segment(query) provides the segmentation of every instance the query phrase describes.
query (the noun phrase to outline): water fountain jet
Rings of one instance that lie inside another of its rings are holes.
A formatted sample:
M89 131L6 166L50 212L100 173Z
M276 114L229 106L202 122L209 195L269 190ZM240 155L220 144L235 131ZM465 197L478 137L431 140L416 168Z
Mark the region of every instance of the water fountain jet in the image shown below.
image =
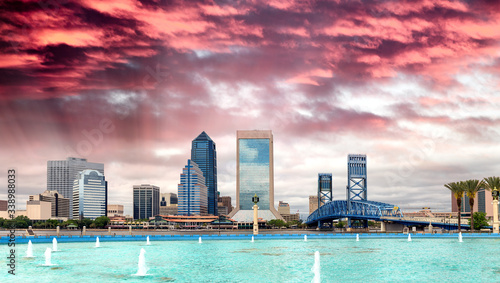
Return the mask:
M100 247L100 244L99 237L96 237L96 242L95 247L98 248Z
M149 236L147 236L146 246L147 245L152 245L150 243Z
M304 235L304 241L307 241L307 235Z
M44 254L45 256L45 262L44 266L50 266L52 265L51 260L51 252L52 252L51 248L47 248Z
M254 236L252 236L251 241L253 244L254 240Z
M32 243L31 240L29 240L26 252L26 256L24 257L30 258L34 258L33 253L32 247Z
M458 236L458 238L459 242L463 242L462 235L461 231Z
M320 255L319 251L316 251L315 254L314 264L311 271L314 273L314 277L312 281L312 283L319 283L321 282L320 275Z
M359 241L359 234L356 234L356 241Z
M58 252L57 245L57 239L54 237L52 241L53 245L52 251L56 252L57 250Z
M202 244L200 243L202 243L202 239L200 235L198 243Z
M408 234L408 242L411 242L412 241L411 236L411 234Z
M134 275L139 276L146 276L148 270L146 265L145 256L146 251L142 248L141 248L139 257L138 266L138 270L136 274Z

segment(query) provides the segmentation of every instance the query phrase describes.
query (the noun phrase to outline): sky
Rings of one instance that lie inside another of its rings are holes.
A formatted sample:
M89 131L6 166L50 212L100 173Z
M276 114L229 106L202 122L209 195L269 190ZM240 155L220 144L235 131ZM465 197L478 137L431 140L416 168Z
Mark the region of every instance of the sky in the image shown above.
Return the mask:
M368 199L398 205L405 211L415 211L425 206L437 211L451 211L451 195L443 185L449 182L500 175L500 4L496 1L170 1L163 0L48 1L5 1L1 2L0 27L0 168L0 184L7 184L7 169L16 168L18 205L22 208L29 196L46 190L47 160L63 160L70 156L79 157L104 164L109 187L109 203L125 205L125 214L132 214L132 185L155 184L164 192L176 192L180 173L190 157L191 141L204 130L217 145L218 187L222 195L236 196L236 130L272 130L274 138L275 206L279 200L289 202L292 212L308 213L308 196L317 194L317 176L319 172L333 173L333 199L346 199L347 154L367 154L368 180ZM0 199L7 199L7 193L2 189Z

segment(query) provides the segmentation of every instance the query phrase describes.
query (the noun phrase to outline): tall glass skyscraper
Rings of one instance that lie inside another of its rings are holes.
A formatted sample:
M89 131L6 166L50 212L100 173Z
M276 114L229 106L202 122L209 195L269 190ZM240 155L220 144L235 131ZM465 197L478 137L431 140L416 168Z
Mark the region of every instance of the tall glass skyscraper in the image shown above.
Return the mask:
M217 168L216 145L208 135L203 131L197 138L192 141L191 160L196 163L201 171L202 171L205 178L205 184L207 188L208 204L208 214L218 215L217 206L218 208L217 176Z
M266 220L277 219L283 219L274 206L274 175L273 152L273 138L271 130L263 131L237 131L237 177L236 208L228 216L240 222L249 222L253 221L253 205L252 198L256 193L261 200L258 204L259 210L259 217Z
M133 185L133 215L134 219L149 219L149 218L160 214L160 188L156 186L147 184L140 185Z
M208 205L207 188L205 184L205 179L201 170L195 162L188 160L187 165L183 168L183 172L180 176L180 183L178 186L178 215L208 215Z
M99 173L104 174L104 164L98 163L87 162L87 159L70 157L65 160L47 161L47 191L56 191L64 197L69 199L70 209L69 207L70 217L72 217L73 205L73 188L74 180L78 178L80 172L86 169L92 169L98 171Z
M107 198L108 194L107 189L107 182L103 174L96 170L91 170L87 169L79 173L78 178L74 181L73 190L73 206L72 215L74 219L83 218L87 218L94 219L98 217L107 215Z

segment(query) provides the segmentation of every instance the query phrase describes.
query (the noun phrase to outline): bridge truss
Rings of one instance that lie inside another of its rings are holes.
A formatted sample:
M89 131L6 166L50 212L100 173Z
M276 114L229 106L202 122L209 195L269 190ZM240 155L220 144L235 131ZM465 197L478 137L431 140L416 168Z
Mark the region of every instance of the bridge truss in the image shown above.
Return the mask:
M322 223L326 223L336 219L347 218L366 220L372 220L379 221L385 218L402 218L403 214L399 207L390 204L372 201L362 200L350 200L350 209L347 200L334 200L322 206L312 213L306 220L306 224L311 225L318 225L319 228Z

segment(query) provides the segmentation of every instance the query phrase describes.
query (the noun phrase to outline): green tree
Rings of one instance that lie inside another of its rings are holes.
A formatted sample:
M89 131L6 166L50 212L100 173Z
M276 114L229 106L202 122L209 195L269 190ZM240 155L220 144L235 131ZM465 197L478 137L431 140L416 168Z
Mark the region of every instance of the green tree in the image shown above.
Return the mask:
M479 230L487 226L489 226L489 224L486 218L486 213L482 212L475 212L469 221L469 223L471 226L471 228L473 224L475 230Z
M103 228L110 223L110 219L108 217L104 216L99 216L101 217L96 218L93 223L96 228Z
M85 218L81 220L74 220L77 224L78 228L83 229L83 225L84 226L88 228L90 227L93 222L92 220L88 218Z
M17 228L27 228L32 225L32 221L26 216L18 216L14 219L16 227Z
M267 222L267 224L273 227L282 227L286 226L286 224L283 220L277 219L272 219Z
M339 221L336 225L335 223L335 227L338 228L344 228L346 224L345 222L341 221Z
M57 220L53 219L49 219L45 221L45 226L50 229L54 229L61 223Z
M443 185L450 190L454 195L456 199L458 210L458 231L461 232L461 211L462 201L464 194L465 190L461 183L463 182L453 182Z
M464 187L465 192L469 198L469 203L471 211L471 216L474 215L473 207L474 205L474 200L478 191L482 188L484 187L482 181L475 179L470 179L472 180L467 180L461 183ZM474 217L471 217L471 231L475 230L474 229Z
M299 227L302 222L303 221L293 220L292 221L288 221L287 224L288 226L297 225Z
M3 224L3 228L10 229L12 227L16 227L16 220L14 219L5 219Z

